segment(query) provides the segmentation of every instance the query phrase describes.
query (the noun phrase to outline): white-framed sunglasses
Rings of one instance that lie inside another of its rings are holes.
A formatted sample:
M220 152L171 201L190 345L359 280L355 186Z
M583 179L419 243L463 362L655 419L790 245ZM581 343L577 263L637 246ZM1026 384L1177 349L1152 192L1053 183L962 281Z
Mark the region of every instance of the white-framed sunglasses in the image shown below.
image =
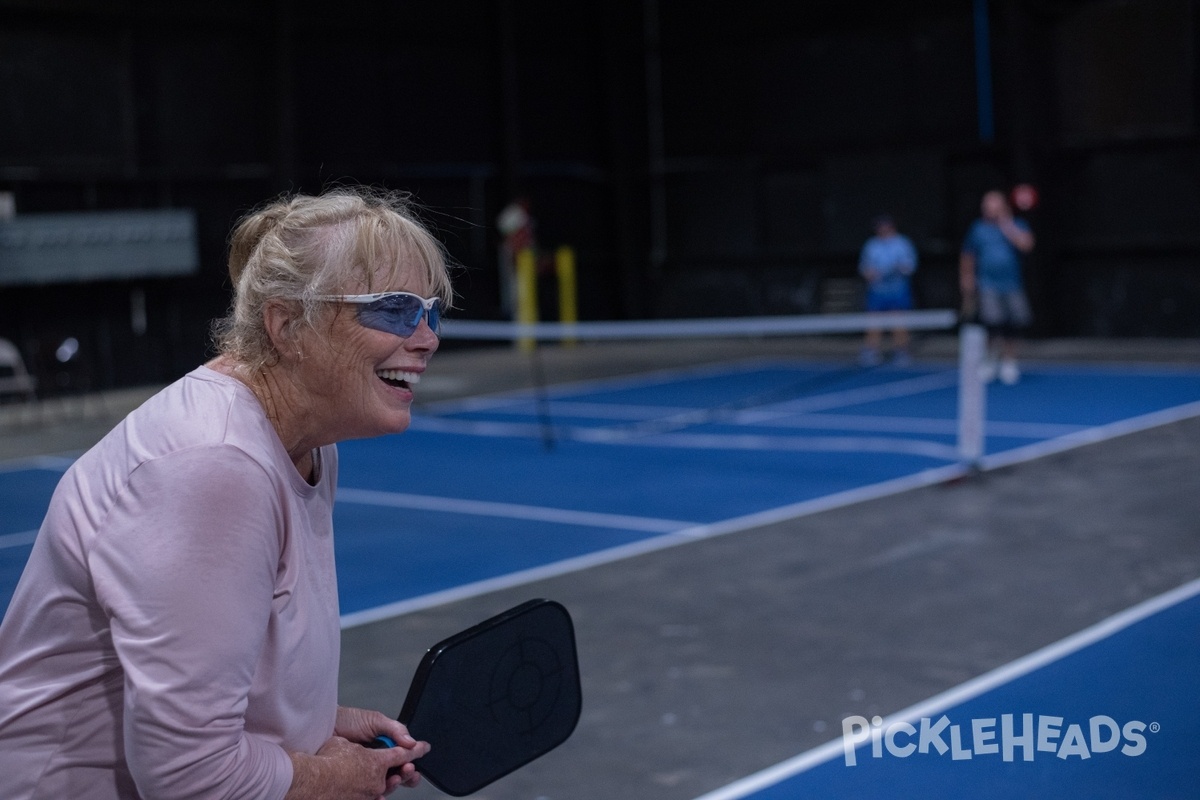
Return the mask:
M323 301L346 303L358 305L357 320L362 326L404 337L411 336L419 326L423 317L434 334L439 333L441 313L439 298L425 298L409 292L396 291L367 294L347 295L321 295L316 298Z

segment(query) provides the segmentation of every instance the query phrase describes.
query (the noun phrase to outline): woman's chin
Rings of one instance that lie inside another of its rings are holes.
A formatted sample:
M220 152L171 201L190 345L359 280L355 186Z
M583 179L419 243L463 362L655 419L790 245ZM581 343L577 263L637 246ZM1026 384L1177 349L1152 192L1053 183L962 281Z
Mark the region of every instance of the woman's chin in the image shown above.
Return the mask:
M389 435L402 433L408 429L411 423L411 413L405 411L404 413L390 415L386 424L384 434Z

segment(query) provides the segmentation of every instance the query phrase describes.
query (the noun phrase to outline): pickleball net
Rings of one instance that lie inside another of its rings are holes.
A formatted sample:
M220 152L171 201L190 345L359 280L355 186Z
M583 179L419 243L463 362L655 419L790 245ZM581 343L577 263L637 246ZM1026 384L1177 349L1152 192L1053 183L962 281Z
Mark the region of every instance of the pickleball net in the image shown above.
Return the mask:
M461 342L508 343L527 356L531 379L525 390L434 405L423 410L417 428L478 435L538 437L549 447L564 441L685 447L902 453L975 466L984 453L984 392L980 371L986 345L985 333L975 325L960 325L957 313L948 309L884 314L863 313L767 317L528 324L446 319L442 325L441 338ZM867 329L890 330L900 326L913 333L916 362L906 365L862 366L857 350ZM600 359L616 363L605 382L578 383L582 371L570 369L572 363ZM921 343L935 338L941 346L927 354ZM674 386L656 395L654 386Z

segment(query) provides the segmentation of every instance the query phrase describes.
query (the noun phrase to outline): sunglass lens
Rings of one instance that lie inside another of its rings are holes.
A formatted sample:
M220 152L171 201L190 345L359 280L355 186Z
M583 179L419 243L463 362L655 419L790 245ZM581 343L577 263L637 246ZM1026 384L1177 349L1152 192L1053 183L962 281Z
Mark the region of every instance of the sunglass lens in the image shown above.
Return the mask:
M358 319L364 326L403 337L411 336L419 326L422 315L427 313L428 325L436 334L441 320L437 300L427 312L419 297L414 295L401 294L386 297L364 306L360 310Z

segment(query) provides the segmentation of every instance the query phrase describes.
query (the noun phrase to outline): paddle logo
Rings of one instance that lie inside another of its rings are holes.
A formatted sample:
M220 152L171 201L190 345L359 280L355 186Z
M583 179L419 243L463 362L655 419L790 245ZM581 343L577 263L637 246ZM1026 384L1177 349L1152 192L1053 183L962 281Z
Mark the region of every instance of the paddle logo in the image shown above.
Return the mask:
M842 722L845 766L856 766L860 746L870 742L872 758L883 758L885 754L898 758L906 758L915 754L948 757L955 761L997 755L1006 763L1016 760L1033 761L1038 757L1055 757L1064 760L1074 757L1085 760L1097 754L1118 753L1127 757L1140 757L1147 749L1147 733L1158 733L1159 724L1132 720L1121 723L1108 715L1096 715L1083 722L1069 722L1061 716L1025 714L972 719L963 724L953 722L944 714L937 718L923 717L915 724L903 720L886 724L879 715L870 719L857 715L846 717Z

